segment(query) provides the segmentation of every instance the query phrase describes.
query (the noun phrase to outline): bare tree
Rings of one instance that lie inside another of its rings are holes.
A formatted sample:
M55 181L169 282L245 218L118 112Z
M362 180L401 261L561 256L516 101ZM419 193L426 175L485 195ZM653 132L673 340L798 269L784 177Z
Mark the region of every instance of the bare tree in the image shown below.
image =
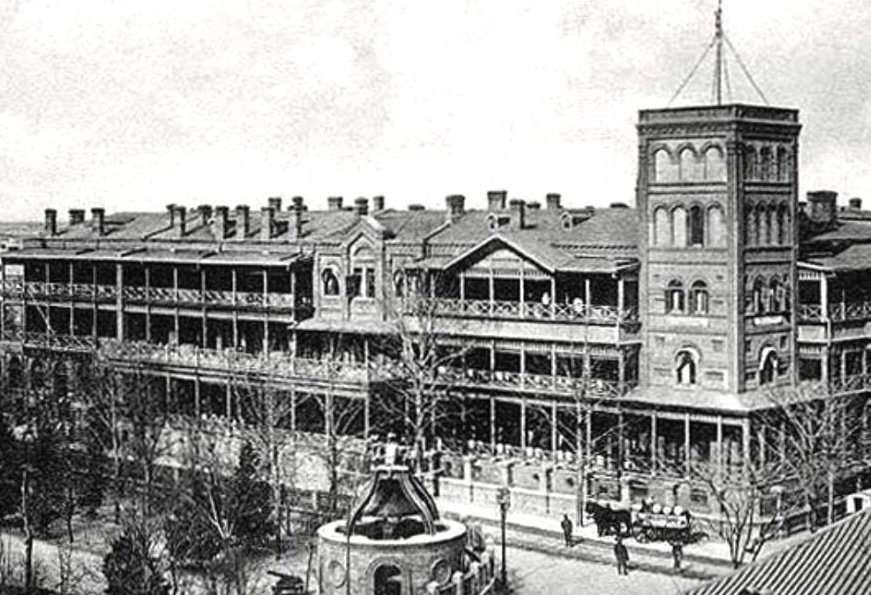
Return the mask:
M834 521L836 482L853 471L860 456L858 438L861 431L862 416L856 411L855 402L845 397L820 396L821 392L809 384L770 390L766 395L774 407L761 418L765 428L766 443L765 448L779 458L789 482L803 497L809 517L809 525L812 531L817 521L815 512L825 501L827 525Z

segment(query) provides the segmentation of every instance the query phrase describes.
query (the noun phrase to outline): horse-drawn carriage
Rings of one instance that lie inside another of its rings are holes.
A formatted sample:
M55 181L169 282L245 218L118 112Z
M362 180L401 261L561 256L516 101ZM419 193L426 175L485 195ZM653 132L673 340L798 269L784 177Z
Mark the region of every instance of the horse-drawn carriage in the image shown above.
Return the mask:
M671 507L647 503L636 505L631 508L625 508L606 503L591 501L585 507L586 512L593 516L599 536L616 535L635 538L638 542L661 541L684 544L697 542L705 537L704 531L693 531L692 515L680 506Z

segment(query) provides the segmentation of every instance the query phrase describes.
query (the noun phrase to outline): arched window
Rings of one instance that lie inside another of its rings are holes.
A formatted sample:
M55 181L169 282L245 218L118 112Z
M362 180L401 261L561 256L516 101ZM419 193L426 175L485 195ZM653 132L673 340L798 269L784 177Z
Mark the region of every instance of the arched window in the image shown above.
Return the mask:
M339 295L339 286L338 279L332 269L328 268L322 272L323 294L329 296Z
M784 288L779 279L775 278L769 282L769 291L767 296L768 312L783 312L785 309L785 295Z
M761 314L765 312L765 300L763 299L764 295L764 282L761 278L757 278L754 282L752 289L752 295L751 304L752 312L756 314Z
M683 247L687 245L687 212L685 208L678 206L672 212L672 246Z
M406 277L404 271L396 271L393 276L394 292L395 297L400 298L405 297L406 293Z
M754 208L750 205L747 205L745 213L745 226L744 235L745 245L750 246L756 245L757 241L757 222Z
M689 238L691 246L702 246L704 243L705 232L704 227L704 222L705 220L703 211L700 206L692 206L689 212Z
M746 180L755 180L757 176L757 154L753 146L748 146L745 148L744 159L744 176Z
M668 283L666 291L666 313L672 313L683 314L685 311L685 294L682 282L678 280L673 280Z
M759 379L760 385L768 384L774 381L778 375L778 358L776 353L772 348L768 347L763 350L760 365Z
M709 146L704 153L704 176L706 180L719 181L724 181L726 177L725 163L722 149L717 146Z
M666 148L659 148L654 154L654 180L657 182L670 182L675 180L675 168L670 154Z
M767 215L769 234L769 244L772 245L777 244L780 233L778 225L778 221L776 205L772 204L768 206Z
M777 215L778 225L778 243L781 245L786 245L791 242L790 225L790 220L788 208L784 203L778 209Z
M770 232L769 221L767 215L767 208L763 205L757 205L756 210L758 245L770 245Z
M666 207L659 206L654 212L654 244L658 246L666 246L670 244L671 240L671 235L669 215Z
M677 354L675 372L676 370L676 380L678 384L685 385L691 385L696 384L697 370L697 363L694 356L690 351L682 350Z
M680 151L679 157L680 179L684 181L692 181L700 179L699 163L695 152L691 147L687 147Z
M790 176L789 153L785 147L779 147L777 150L776 164L777 174L777 180L782 181L788 181Z
M375 595L403 595L403 587L402 572L397 566L390 564L384 564L376 569L373 576L374 580L373 591Z
M707 314L709 310L709 295L707 286L704 281L695 281L691 286L690 296L691 306L691 312L694 314Z
M769 181L773 179L773 156L771 147L765 146L760 151L760 177L762 180Z
M708 209L708 245L715 247L726 247L726 237L723 212L721 207L715 205Z

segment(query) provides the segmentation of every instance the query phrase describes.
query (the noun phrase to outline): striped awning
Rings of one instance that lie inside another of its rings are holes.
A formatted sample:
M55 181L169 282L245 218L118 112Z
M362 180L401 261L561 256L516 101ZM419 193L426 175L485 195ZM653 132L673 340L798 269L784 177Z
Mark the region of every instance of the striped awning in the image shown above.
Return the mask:
M687 595L746 595L750 594L779 595L868 595L871 591L871 510L853 515L804 542L687 592Z

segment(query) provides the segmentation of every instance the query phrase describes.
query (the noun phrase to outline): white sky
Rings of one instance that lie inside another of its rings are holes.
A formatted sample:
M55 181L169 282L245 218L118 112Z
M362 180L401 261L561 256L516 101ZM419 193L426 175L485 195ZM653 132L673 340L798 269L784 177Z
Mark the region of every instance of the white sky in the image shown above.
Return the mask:
M359 196L386 195L388 206L403 207L412 201L438 207L447 193L464 193L470 206L483 207L485 190L507 188L511 196L542 200L547 191L561 192L570 206L633 201L636 163L635 122L638 108L664 107L711 38L714 0L149 0L0 0L0 204L4 219L39 218L44 207L161 210L167 203L260 204L270 195L302 195L316 208L330 195ZM847 196L871 196L871 7L866 0L725 0L726 31L773 105L800 108L804 127L801 160L802 191L827 187ZM709 101L711 63L700 72L682 103ZM733 83L740 79L737 63L730 63ZM747 87L737 99L755 100Z

